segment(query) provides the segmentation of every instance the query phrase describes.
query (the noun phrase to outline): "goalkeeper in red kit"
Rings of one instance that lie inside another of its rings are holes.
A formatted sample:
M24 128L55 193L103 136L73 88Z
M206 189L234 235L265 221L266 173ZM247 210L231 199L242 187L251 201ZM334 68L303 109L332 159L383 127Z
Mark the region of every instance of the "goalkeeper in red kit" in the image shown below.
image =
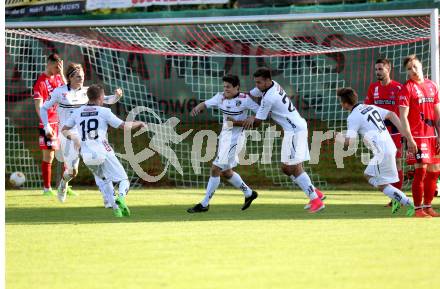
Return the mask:
M408 76L408 80L404 85L400 95L400 117L403 129L403 133L407 138L407 164L415 166L415 173L412 185L412 193L416 211L414 216L418 217L439 217L440 215L432 209L431 203L435 194L437 180L440 174L440 159L437 155L439 150L440 117L440 104L438 87L434 82L424 77L421 62L415 55L410 55L404 59L403 64L407 71Z
M367 95L364 101L365 104L374 105L386 109L395 113L399 116L399 94L402 89L402 84L390 78L391 67L392 69L390 60L383 58L377 59L374 67L377 81L370 84ZM396 165L398 173L399 181L391 185L401 190L403 181L402 160L402 148L401 135L397 128L388 120L385 120L385 124L397 149L396 156ZM391 207L391 202L387 205Z
M38 78L33 88L33 95L35 108L39 118L39 146L42 153L42 165L41 165L43 184L44 189L43 194L48 196L56 194L51 187L51 168L55 153L55 150L59 149L59 144L57 136L58 128L58 116L55 108L48 111L49 123L55 133L53 137L49 138L46 136L40 114L40 109L43 104L49 97L53 90L65 83L63 75L63 60L55 53L48 56L47 61L46 70Z

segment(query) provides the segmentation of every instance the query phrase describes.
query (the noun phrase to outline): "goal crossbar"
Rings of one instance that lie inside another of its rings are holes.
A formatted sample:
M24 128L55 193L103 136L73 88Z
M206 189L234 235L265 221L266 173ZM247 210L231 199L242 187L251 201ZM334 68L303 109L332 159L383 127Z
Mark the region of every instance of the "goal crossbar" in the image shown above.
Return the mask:
M203 17L181 18L151 19L125 19L103 20L88 20L66 21L5 22L5 29L22 29L26 28L39 29L37 28L75 27L79 28L84 27L102 27L125 26L149 26L172 25L214 24L233 23L263 23L297 21L314 21L330 19L349 19L362 18L364 19L382 17L405 17L430 16L430 21L431 31L430 36L431 40L430 44L431 56L431 78L438 84L440 80L439 56L439 31L438 8L433 9L394 10L349 12L331 13L288 14L268 15L235 16L223 17Z
M144 19L125 19L103 20L87 20L65 21L6 22L6 28L12 29L23 28L43 28L66 27L88 27L111 26L146 25L176 25L209 24L234 23L245 22L250 23L267 22L302 21L336 19L371 18L384 17L415 16L422 16L431 15L439 9L415 9L413 10L399 10L377 11L339 12L341 13L316 13L294 14L261 15L239 16L217 17L203 17L181 18Z

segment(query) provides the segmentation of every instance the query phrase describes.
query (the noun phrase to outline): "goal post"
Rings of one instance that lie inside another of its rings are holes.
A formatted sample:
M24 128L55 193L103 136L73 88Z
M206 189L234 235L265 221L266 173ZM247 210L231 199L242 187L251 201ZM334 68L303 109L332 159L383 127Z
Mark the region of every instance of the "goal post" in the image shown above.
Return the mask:
M307 119L309 127L309 145L317 131L328 132L344 130L347 113L342 111L334 94L338 87L353 86L363 98L370 82L374 81L374 63L377 57L388 57L393 63L393 78L401 82L405 80L406 72L401 63L405 56L416 53L421 60L425 74L439 83L439 60L438 9L416 9L410 10L244 16L189 18L91 20L45 22L6 22L6 114L15 136L7 139L8 145L31 152L22 154L27 158L35 158L39 155L36 132L37 122L32 103L32 86L38 75L44 70L45 58L50 52L58 52L68 62L80 62L86 70L86 85L93 83L105 84L107 93L120 86L124 91L124 97L114 110L123 118L135 107L146 106L154 113L142 112L138 118L151 123L163 122L175 116L180 122L175 129L180 133L193 129L192 133L183 141L170 145L180 163L182 171L167 162L167 158L158 154L143 161L141 165L145 172L156 175L167 167L165 184L189 187L202 187L209 175L210 162L206 162L211 149L204 147L201 154L192 154L196 134L204 129L219 132L220 112L213 110L193 119L188 113L196 104L209 98L222 89L221 77L228 72L240 76L242 91L253 88L252 73L259 66L271 67L275 79L285 88L301 115ZM292 182L280 172L279 166L281 141L279 137L269 144L266 137L275 134L272 124L266 123L247 143L246 160L251 154L257 156L255 163L238 169L245 177L258 184L290 186ZM320 152L319 164L305 165L314 182L320 186L325 186L327 181L338 184L351 176L343 170L335 170L332 141L330 136L314 153ZM22 170L26 174L39 175L38 168L30 166L23 168L18 160L7 158L7 170ZM137 153L148 146L154 134L150 131L148 137L133 138ZM113 138L117 152L126 153L119 134ZM362 169L357 160L348 164L349 171L361 174ZM139 183L135 173L130 169L131 181ZM269 147L272 161L267 163ZM200 171L194 164L200 164ZM201 139L205 144L207 137Z

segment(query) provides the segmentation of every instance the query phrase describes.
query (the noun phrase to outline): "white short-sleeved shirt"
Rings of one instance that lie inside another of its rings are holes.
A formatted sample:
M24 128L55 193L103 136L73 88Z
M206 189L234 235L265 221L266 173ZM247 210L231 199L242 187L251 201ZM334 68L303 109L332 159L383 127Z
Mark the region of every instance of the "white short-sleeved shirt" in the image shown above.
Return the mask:
M250 91L250 95L258 97L263 97L260 106L255 118L262 120L266 120L270 112L273 120L282 127L284 131L294 131L307 130L307 122L300 115L290 100L290 99L284 90L276 81L272 81L272 86L263 92L256 87Z
M76 127L77 133L81 141L81 147L86 146L94 146L93 143L106 146L108 146L107 134L108 126L117 128L124 122L113 114L109 108L93 105L85 105L74 111L70 118L64 123L69 127ZM110 147L106 150L111 151Z
M204 102L207 108L212 108L217 107L223 114L223 130L227 129L231 129L234 131L241 132L243 128L239 127L227 128L227 118L229 117L235 120L240 121L245 120L248 116L249 109L250 110L256 113L258 111L259 105L252 100L249 95L244 93L240 93L236 96L232 98L228 99L224 96L223 92L219 92L213 97L209 99Z
M379 152L386 153L395 154L396 148L384 122L385 117L390 113L390 111L373 105L368 105L358 103L353 108L347 120L347 132L346 137L352 138L356 138L358 133L362 136L369 147L375 155Z
M53 105L58 104L57 111L59 118L60 123L59 127L62 128L67 120L76 109L82 106L88 102L87 91L87 87L83 87L79 89L71 89L68 85L64 85L55 89L50 95L48 101L44 102L43 106L46 110L52 107Z
M43 107L47 110L53 106L53 105L58 104L57 111L60 123L59 126L60 130L62 128L67 120L76 109L84 105L88 102L88 98L87 93L88 87L84 86L78 89L72 89L67 85L63 85L53 90L49 97L47 101L44 102ZM104 97L104 103L109 104L113 104L120 99L113 95L109 95Z

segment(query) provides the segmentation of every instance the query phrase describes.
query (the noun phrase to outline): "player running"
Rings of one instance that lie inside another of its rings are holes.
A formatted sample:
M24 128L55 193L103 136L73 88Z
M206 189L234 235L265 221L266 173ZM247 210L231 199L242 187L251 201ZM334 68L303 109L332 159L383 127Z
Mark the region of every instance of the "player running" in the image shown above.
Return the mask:
M370 84L367 95L364 101L365 104L371 104L393 112L399 117L399 99L398 101L399 94L402 89L402 84L390 78L391 67L391 63L388 59L382 58L378 58L374 67L377 81ZM401 134L397 129L387 118L384 122L392 138L397 150L396 157L396 166L398 171L399 181L392 185L400 190L401 190L403 182L402 157L402 147ZM388 206L392 205L391 201Z
M63 60L58 56L60 55L54 53L48 56L47 61L46 71L39 76L33 88L34 96L34 102L36 111L40 120L39 125L39 146L42 153L42 162L41 166L43 183L43 195L50 196L55 195L51 187L51 175L52 171L51 168L55 153L59 146L57 134L58 130L58 118L55 106L48 111L48 122L54 132L53 138L48 138L45 133L43 124L40 117L40 111L41 107L55 88L59 87L65 83L63 75Z
M48 138L51 138L56 134L49 123L48 116L48 112L53 106L57 105L57 111L59 118L59 129L62 128L67 120L74 111L88 102L87 93L87 87L83 87L84 79L84 72L82 66L76 63L70 63L66 71L67 84L59 87L54 90L47 101L42 105L40 112L42 122L44 126L45 133ZM60 143L60 147L65 165L65 170L59 185L57 196L60 201L64 202L66 198L66 194L68 189L68 182L77 175L79 162L79 152L74 146L72 142L59 134ZM122 89L115 89L115 95L105 96L105 104L115 104L122 96ZM99 183L99 179L96 179L98 186L103 196L106 207L109 201L105 197L107 194L105 184ZM109 187L106 188L109 192Z
M415 55L410 55L404 59L403 65L407 70L408 80L403 87L400 98L400 118L403 128L403 132L407 137L407 164L415 166L415 173L412 185L412 192L414 203L416 210L415 217L439 217L440 215L434 211L431 205L436 189L436 185L440 172L440 158L436 155L439 151L440 137L440 114L439 93L437 85L432 81L423 76L422 64Z
M396 164L396 147L388 131L384 120L391 122L398 131L402 131L401 125L398 116L393 112L376 106L358 103L358 96L355 90L349 87L339 89L337 92L341 105L344 110L350 111L347 121L347 132L345 136L342 136L345 146L349 145L351 139L357 138L358 133L362 136L367 146L373 153L373 157L370 161L364 173L365 176L370 184L392 199L392 213L397 212L401 205L407 206L406 216L413 216L415 212L414 206L409 198L399 189L393 186L399 179ZM341 139L341 135L337 135L337 140Z
M241 179L240 175L232 170L238 164L238 155L243 145L243 128L239 127L233 127L229 119L236 120L244 120L248 115L249 110L256 112L259 106L247 95L239 92L240 85L239 78L234 75L227 75L222 78L224 91L217 93L214 97L199 104L191 111L191 115L195 116L207 108L213 108L217 107L223 114L223 123L222 130L219 137L217 156L212 165L211 170L211 174L206 189L206 194L202 201L186 211L189 213L197 213L209 211L209 202L220 183L220 176L226 178L229 183L243 192L245 197L241 210L246 210L259 195L254 191Z
M261 125L262 121L267 119L270 113L272 119L283 128L284 134L281 153L282 171L295 183L301 188L310 200L308 205L305 207L311 213L315 213L325 208L325 204L321 201L326 197L319 190L314 187L308 175L303 168L302 163L310 159L308 143L307 141L308 137L307 122L302 118L284 90L277 82L272 80L271 72L268 68L262 67L253 74L256 87L249 92L253 96L262 98L260 106L255 117L252 116L243 121L234 121L234 126L243 126L247 129Z
M65 122L62 131L63 136L72 141L77 152L79 148L83 161L96 177L104 184L109 185L113 188L113 184L118 184L118 196L116 201L112 198L109 199L113 209L113 214L117 217L130 216L130 211L125 201L130 185L126 172L117 158L107 139L107 132L109 124L112 128L127 129L134 129L146 126L143 122L136 121L132 122L125 122L114 115L109 108L102 107L104 100L104 89L98 85L92 85L87 90L88 103L75 110Z

